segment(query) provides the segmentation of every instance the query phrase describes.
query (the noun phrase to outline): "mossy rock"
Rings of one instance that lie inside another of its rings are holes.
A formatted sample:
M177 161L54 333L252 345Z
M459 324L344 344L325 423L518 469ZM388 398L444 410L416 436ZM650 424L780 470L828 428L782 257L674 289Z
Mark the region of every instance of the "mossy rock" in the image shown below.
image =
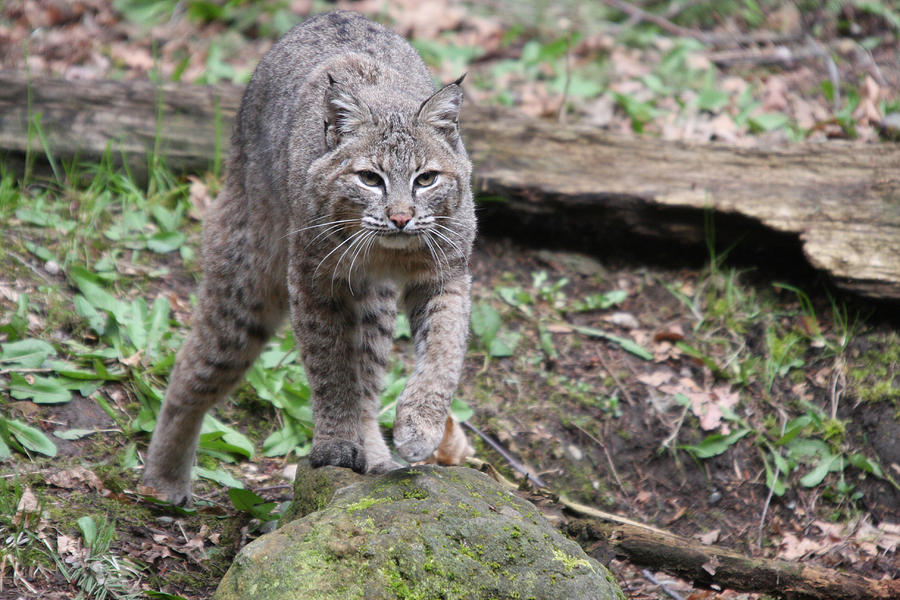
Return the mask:
M298 470L298 487L306 488L302 495L306 509L323 504L325 496L332 496L324 508L311 512L248 544L238 555L212 598L219 600L458 599L621 599L625 597L604 567L586 555L578 545L563 536L532 506L478 471L462 468L419 466L372 477L354 477L358 481L339 488L323 476L337 470Z

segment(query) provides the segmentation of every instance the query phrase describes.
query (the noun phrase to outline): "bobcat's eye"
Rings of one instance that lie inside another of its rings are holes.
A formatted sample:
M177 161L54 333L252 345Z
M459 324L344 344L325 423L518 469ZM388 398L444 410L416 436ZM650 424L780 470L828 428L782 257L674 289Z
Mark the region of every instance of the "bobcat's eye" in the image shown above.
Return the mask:
M416 177L414 182L416 187L428 187L432 185L435 181L437 177L437 173L432 171L433 172L425 172L420 174Z
M381 176L374 172L370 171L361 171L357 173L357 174L361 182L365 185L369 187L380 187L383 183Z

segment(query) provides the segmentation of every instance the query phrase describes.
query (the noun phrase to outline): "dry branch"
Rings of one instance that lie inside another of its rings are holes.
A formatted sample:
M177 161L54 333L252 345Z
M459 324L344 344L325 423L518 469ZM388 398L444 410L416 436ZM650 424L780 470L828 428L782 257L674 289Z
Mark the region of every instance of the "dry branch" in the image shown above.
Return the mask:
M802 144L783 149L753 150L670 142L644 137L629 140L590 129L534 120L510 112L469 106L463 114L464 137L476 168L473 181L480 196L503 200L487 204L481 218L487 227L523 228L532 236L544 235L609 251L624 240L654 240L679 252L680 244L702 244L706 238L704 213L715 211L718 239L727 245L734 241L767 250L780 261L785 253L800 248L811 265L828 273L839 286L873 298L900 301L900 145ZM218 143L226 151L231 127L242 89L234 86L201 87L179 84L156 86L146 82L32 80L30 87L22 73L0 72L0 149L21 157L31 139L31 153L42 154L41 140L27 132L30 116L40 114L40 124L56 157L94 160L108 148L138 171L147 164L147 152L158 148L177 171L197 171L212 166Z

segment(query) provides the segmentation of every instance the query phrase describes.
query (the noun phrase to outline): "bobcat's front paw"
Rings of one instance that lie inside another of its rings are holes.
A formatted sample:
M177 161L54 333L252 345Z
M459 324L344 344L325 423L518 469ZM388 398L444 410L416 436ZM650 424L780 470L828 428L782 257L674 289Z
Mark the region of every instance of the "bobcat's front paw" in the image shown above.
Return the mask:
M309 455L309 460L312 467L316 468L329 465L349 468L358 473L365 473L367 464L365 450L360 444L341 439L327 439L314 442Z
M166 500L177 506L188 506L191 502L191 485L190 480L171 479L156 475L151 472L146 472L142 482L144 486L152 488L155 492L153 495L163 500Z
M443 437L445 420L443 416L438 422L434 423L416 416L400 414L395 422L393 438L396 449L402 458L410 462L416 462L424 460L431 456L440 443Z

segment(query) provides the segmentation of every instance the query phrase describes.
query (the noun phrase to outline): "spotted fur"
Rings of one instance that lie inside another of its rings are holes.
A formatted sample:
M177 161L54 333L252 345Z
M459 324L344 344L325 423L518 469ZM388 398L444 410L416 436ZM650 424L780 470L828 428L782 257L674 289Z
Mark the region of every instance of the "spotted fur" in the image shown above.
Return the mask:
M247 88L235 124L224 186L204 225L203 278L193 328L179 353L148 453L144 482L177 504L190 500L190 474L203 415L238 383L287 313L312 387L315 430L310 459L314 466L339 465L361 472L378 472L397 467L377 425L378 398L389 357L397 303L409 315L417 356L416 367L397 405L394 439L399 456L413 462L429 457L442 439L450 399L457 386L466 345L470 284L468 264L476 226L470 182L471 166L459 136L458 117L462 96L459 80L435 91L429 74L417 52L398 35L351 12L339 11L311 18L286 34L260 62Z

